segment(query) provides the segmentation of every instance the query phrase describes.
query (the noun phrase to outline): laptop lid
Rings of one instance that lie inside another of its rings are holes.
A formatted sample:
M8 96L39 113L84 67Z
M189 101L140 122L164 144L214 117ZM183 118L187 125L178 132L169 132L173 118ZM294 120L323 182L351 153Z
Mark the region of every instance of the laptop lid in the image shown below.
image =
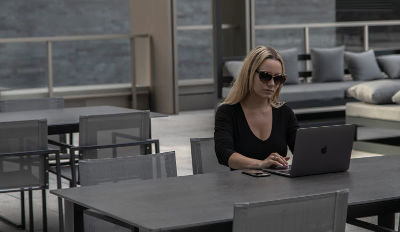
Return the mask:
M344 125L327 126L306 128L301 128L297 131L293 157L291 168L289 172L282 170L270 170L275 173L278 174L288 175L292 177L319 174L325 173L346 171L349 167L353 143L355 135L355 126L346 124Z

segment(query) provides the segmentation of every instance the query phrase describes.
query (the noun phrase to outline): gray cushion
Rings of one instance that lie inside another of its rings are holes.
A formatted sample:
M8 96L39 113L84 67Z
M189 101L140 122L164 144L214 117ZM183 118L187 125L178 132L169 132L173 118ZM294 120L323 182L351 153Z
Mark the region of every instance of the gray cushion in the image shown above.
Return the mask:
M295 48L285 50L281 50L280 53L284 62L285 68L285 73L287 74L287 78L285 84L298 84L299 82L298 68L297 49Z
M243 64L243 61L228 61L224 63L226 64L225 65L226 69L231 76L236 80L239 75L240 71Z
M400 80L391 80L385 79L387 80L379 80L371 81L359 84L349 88L348 91L349 95L361 101L368 103L377 104L381 104L392 103L392 97L396 92L400 90Z
M350 87L362 82L356 81L344 81L342 82L316 83L304 83L297 85L288 85L283 87L280 93L279 97L281 101L288 102L292 102L312 100L326 100L335 98L339 98L343 99L347 96L345 96L346 90Z
M383 71L391 78L400 78L400 55L384 55L386 56L381 56L377 57L378 62Z
M382 79L384 76L379 67L378 66L375 56L374 51L370 49L370 51L358 53L349 52L345 52L344 56L349 70L354 80L367 80Z
M392 100L394 103L400 104L400 90L395 94L393 95Z
M344 45L339 47L331 48L315 48L311 49L312 69L312 82L323 82L340 81L344 81Z

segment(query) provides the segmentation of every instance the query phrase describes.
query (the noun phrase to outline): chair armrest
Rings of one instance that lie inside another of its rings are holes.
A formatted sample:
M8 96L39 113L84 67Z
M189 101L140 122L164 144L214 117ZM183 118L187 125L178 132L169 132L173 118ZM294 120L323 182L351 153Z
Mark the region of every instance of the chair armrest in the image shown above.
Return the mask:
M146 140L131 142L127 143L123 143L104 145L92 145L75 147L71 147L71 150L74 151L90 150L93 149L102 149L111 148L124 147L133 146L144 145L149 144L147 145L155 144L157 154L158 152L159 154L159 140L157 139L146 139Z
M355 226L369 230L375 231L392 232L396 232L395 230L388 228L377 225L363 221L359 220L354 218L355 219L347 219L347 223Z
M48 143L52 145L58 146L62 148L73 148L74 146L64 143L56 141L49 139L48 138Z

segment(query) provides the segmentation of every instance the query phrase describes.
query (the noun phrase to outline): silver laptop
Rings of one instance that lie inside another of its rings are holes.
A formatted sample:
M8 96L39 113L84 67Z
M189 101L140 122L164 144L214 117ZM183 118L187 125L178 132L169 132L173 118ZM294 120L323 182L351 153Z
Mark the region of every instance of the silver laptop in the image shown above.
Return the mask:
M328 126L305 128L301 128L297 131L292 163L288 168L283 169L279 168L272 169L265 169L265 171L276 174L292 177L311 175L335 172L341 172L346 171L349 167L353 143L355 135L355 125L342 125Z

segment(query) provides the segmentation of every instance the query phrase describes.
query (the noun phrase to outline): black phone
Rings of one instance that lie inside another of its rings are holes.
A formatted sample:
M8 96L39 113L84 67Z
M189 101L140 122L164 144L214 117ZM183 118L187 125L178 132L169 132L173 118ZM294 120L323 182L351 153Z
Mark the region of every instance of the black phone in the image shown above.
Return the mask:
M270 176L270 174L261 170L250 169L246 169L241 172L244 174L249 175L255 177L265 177Z

